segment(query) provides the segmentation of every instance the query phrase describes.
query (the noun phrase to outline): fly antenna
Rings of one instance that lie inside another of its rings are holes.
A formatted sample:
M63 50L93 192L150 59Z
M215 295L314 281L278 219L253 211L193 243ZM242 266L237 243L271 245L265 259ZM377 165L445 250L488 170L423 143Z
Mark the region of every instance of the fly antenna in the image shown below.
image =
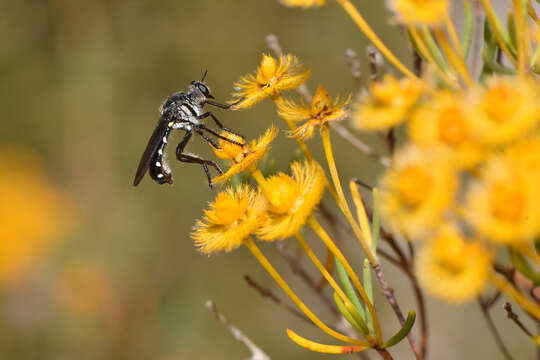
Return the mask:
M209 70L205 69L204 72L203 71L201 68L201 73L202 77L200 81L203 82L204 82L206 76L208 71Z

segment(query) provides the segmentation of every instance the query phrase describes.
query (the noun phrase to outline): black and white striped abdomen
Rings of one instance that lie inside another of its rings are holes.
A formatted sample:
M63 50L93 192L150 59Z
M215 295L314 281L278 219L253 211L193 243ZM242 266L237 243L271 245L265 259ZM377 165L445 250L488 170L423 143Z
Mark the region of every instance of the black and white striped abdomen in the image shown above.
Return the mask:
M152 179L161 184L167 183L172 184L172 180L171 171L167 158L166 149L167 144L169 135L172 128L172 124L168 125L158 146L157 150L152 157L150 161L149 168L149 173Z

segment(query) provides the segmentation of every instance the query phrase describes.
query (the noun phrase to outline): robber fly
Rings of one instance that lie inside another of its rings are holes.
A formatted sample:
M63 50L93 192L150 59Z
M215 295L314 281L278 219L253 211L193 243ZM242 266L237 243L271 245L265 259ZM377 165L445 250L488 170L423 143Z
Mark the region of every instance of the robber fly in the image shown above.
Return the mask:
M174 93L162 104L159 110L161 115L158 121L157 125L150 138L140 161L132 185L137 186L148 169L151 178L159 184L173 183L172 175L165 152L170 132L174 130L184 130L185 134L176 148L176 158L182 162L201 164L208 179L209 186L212 187L210 174L208 166L214 167L221 175L222 171L215 162L190 153L183 152L194 132L199 135L214 148L219 148L218 144L204 133L204 131L218 138L240 146L244 145L231 140L206 127L202 121L210 116L219 128L233 134L242 136L225 127L210 111L204 112L203 108L205 104L227 109L232 105L222 104L212 101L213 97L204 82L207 72L205 71L200 81L192 81L187 93L181 92Z

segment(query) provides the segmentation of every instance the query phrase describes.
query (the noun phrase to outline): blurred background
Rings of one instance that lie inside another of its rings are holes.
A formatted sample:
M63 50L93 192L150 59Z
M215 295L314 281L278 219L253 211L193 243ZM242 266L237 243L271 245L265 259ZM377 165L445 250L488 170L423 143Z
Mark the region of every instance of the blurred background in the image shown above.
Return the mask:
M353 48L360 56L362 72L367 74L366 39L334 2L321 9L308 11L284 8L275 0L196 1L106 0L84 1L62 0L0 0L0 261L0 359L247 359L249 351L226 331L203 305L211 298L225 314L273 359L319 359L328 358L299 348L285 336L288 327L312 339L331 344L331 340L266 299L245 284L245 273L286 299L245 249L209 257L198 254L190 239L191 227L217 192L208 188L201 166L171 162L175 184L160 186L146 177L136 189L131 185L138 161L158 118L158 107L167 96L200 78L201 69L208 69L207 82L218 101L229 100L233 82L255 70L266 47L264 37L276 33L284 50L295 54L313 68L308 85L313 91L320 82L332 96L358 91L344 55L347 48ZM437 359L502 358L475 303L459 307L428 300L431 357ZM284 128L268 100L249 110L234 112L218 110L217 115L223 123L253 139L273 123ZM389 47L410 64L405 36L391 24L384 2L364 1L358 6ZM373 185L381 169L373 160L358 155L350 145L333 135L342 179L357 177ZM320 302L293 273L271 245L263 244L263 249L308 304L327 321L334 321ZM511 351L527 359L534 353L527 339L508 325L498 307L494 317ZM295 142L282 134L274 142L270 156L281 170L297 155ZM408 282L388 264L384 266L404 310L415 308ZM378 292L376 300L388 336L397 329L397 320ZM399 359L414 358L407 344L401 344L390 351ZM209 147L197 139L190 144L190 150L212 157ZM361 263L361 251L351 241L347 250L356 265ZM378 147L378 138L357 134L365 141ZM310 144L320 156L320 142L315 138ZM333 210L330 199L324 201Z

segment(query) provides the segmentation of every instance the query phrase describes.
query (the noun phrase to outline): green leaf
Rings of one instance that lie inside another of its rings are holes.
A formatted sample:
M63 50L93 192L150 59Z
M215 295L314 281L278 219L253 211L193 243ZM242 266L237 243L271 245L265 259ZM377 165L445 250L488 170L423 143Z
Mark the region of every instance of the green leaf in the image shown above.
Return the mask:
M461 45L465 59L467 59L470 49L472 41L474 29L474 18L473 9L472 5L470 1L464 1L464 24L463 35Z
M509 36L509 40L513 47L517 49L517 35L515 23L514 16L512 12L508 12L507 17L507 25Z
M346 295L350 300L357 310L358 312L364 320L366 319L365 312L361 303L343 266L337 258L335 258L336 267L336 271L342 287Z
M372 284L371 267L368 259L364 259L363 268L363 283L366 294L370 302L373 304L373 291ZM370 330L373 329L373 320L370 313L366 310L365 315L366 313L366 321Z
M411 330L414 324L416 318L416 314L412 309L408 314L407 318L401 329L393 336L387 341L383 344L382 348L387 348L397 344L407 336Z
M510 255L511 261L515 268L523 275L532 281L535 286L540 285L540 273L536 272L530 265L526 260L521 253L511 248L510 249Z
M339 310L346 320L354 327L365 335L369 335L369 330L365 322L362 317L354 307L353 305L347 306L342 300L337 293L334 292L334 300Z
M441 52L430 30L425 25L422 29L422 36L428 50L437 64L444 72L448 72L449 68L444 57Z

